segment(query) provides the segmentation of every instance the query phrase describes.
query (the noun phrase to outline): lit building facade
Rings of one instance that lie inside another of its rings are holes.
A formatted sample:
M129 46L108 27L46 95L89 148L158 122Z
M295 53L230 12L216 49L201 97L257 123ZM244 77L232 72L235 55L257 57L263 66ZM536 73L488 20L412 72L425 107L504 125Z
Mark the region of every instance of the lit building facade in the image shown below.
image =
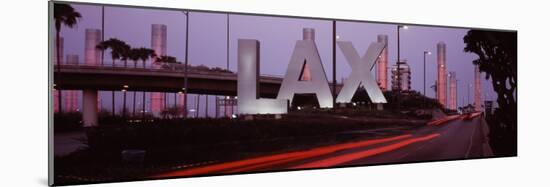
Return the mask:
M85 47L84 60L84 64L89 65L99 65L102 63L101 54L101 50L97 49L97 45L102 41L101 30L99 29L86 29L85 32Z
M166 55L167 49L167 26L162 24L153 24L151 32L151 47L155 52L157 56L161 56ZM150 110L153 115L159 115L162 110L165 109L165 100L164 93L157 92L153 92L151 95ZM160 65L155 64L153 58L151 61L151 67L155 69L159 69Z
M310 69L307 62L304 62L304 63L300 80L304 81L308 81L311 80L311 74ZM304 28L303 31L303 40L315 40L315 30L312 28Z
M410 67L407 63L406 60L401 60L399 63L398 61L400 70L399 72L401 77L400 78L401 82L400 87L401 85L401 91L410 91L411 89L411 71ZM394 64L391 68L392 86L392 90L397 90L399 89L398 74L397 69L398 65Z
M479 65L475 65L474 72L474 107L475 111L481 111L481 85Z
M100 29L93 29L89 28L85 30L85 31L84 62L85 65L98 66L102 64L103 64L102 54L101 50L97 49L97 45L102 41L102 34ZM98 97L97 102L97 109L100 110L101 108L101 102L100 97ZM78 64L79 62L77 59L76 62L72 62Z
M457 85L456 72L449 72L449 93L450 91L449 99L448 104L449 102L449 109L456 110L457 110Z
M78 90L64 90L63 93L64 106L64 110L68 112L78 112L79 110L79 99L80 91ZM67 55L66 58L66 64L70 64L73 65L78 64L79 60L78 61L79 56L77 55Z
M446 77L447 79L446 66L446 44L440 41L437 45L437 93L436 95L437 99L444 108L448 108L447 101L447 82Z
M386 35L378 35L376 40L380 43L382 43L386 46L380 55L376 64L376 80L379 86L382 91L386 91L388 87L387 84L387 80L388 54L387 46L388 44L388 36Z

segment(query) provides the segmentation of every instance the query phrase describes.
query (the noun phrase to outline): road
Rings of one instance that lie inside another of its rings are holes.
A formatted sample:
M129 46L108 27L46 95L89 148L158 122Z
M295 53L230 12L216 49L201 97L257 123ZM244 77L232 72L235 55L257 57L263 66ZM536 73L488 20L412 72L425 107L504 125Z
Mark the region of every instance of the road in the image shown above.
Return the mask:
M468 116L450 116L443 119L437 120L413 132L405 132L401 135L374 139L367 139L360 141L315 148L294 152L271 155L223 163L218 163L204 166L190 167L153 176L155 178L224 174L247 172L272 171L334 167L339 166L351 166L424 161L450 160L455 159L478 158L492 155L490 148L488 147L487 130L481 116L477 114Z

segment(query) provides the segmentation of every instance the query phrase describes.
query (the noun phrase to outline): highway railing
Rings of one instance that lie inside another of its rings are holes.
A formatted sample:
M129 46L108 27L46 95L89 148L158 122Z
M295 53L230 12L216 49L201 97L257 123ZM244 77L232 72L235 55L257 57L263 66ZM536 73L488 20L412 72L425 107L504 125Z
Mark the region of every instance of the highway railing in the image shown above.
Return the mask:
M138 63L136 64L132 62L125 63L120 61L115 62L117 63L107 62L100 64L84 64L80 63L76 64L64 64L60 65L54 64L54 72L60 71L75 70L102 70L125 71L136 72L159 73L168 73L172 74L174 73L181 74L185 73L185 64L162 63L148 64ZM202 65L198 66L189 66L188 73L194 75L198 75L233 78L231 79L236 78L236 73L217 67L209 67ZM279 81L285 76L279 75L262 74L259 76L263 79L271 79Z

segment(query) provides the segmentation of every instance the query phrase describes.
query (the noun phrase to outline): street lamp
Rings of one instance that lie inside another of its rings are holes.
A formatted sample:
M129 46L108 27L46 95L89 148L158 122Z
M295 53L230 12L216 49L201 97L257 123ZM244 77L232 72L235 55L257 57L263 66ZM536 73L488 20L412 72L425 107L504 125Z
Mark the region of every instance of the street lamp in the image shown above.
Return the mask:
M400 29L407 29L409 28L405 25L397 25L397 71L396 69L397 77L397 84L398 88L397 90L400 94L401 90L401 81L400 62ZM399 110L400 106L399 97L396 98L397 106L397 110Z
M423 64L424 68L423 73L423 89L424 101L425 106L426 104L426 96L427 98L426 91L426 55L431 55L431 52L429 51L424 51L423 54Z
M230 29L229 14L226 14L226 41L227 39L226 44L226 68L229 72L229 47L230 37L229 33Z
M404 25L397 25L397 60L397 77L398 87L398 91L401 91L401 80L400 63L400 30L403 29L407 30L408 28L408 26Z
M185 115L187 118L187 104L188 96L187 92L188 88L188 51L189 27L189 11L183 11L186 17L186 29L185 52L185 64L184 75L185 73L184 82L184 90L183 88L184 96L184 104L183 102Z
M332 94L333 98L332 100L333 108L337 107L336 106L336 83L337 85L336 78L336 40L340 38L337 34L337 32L336 28L337 24L336 20L332 20L332 63L333 68L332 73Z
M400 30L403 29L408 29L408 26L404 25L397 25L397 59L397 77L398 87L398 91L401 91L401 84L400 61Z
M424 71L423 69L424 73L423 71L424 74L423 77L424 75L423 80L424 78L423 91L425 93L423 93L426 98L426 55L431 55L431 52L429 51L424 51L423 54L424 60L423 58L424 65L423 63L424 67Z

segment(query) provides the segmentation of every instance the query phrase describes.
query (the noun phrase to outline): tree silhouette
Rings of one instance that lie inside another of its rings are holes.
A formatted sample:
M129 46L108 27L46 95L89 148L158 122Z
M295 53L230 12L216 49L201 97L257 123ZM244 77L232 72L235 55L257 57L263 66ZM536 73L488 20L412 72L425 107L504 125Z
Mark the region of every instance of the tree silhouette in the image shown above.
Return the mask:
M134 68L138 67L137 66L137 62L140 58L140 50L139 52L138 48L131 48L128 55L129 55L129 59L133 61L134 63ZM135 117L136 99L136 91L133 91L133 96L132 113L132 117Z
M131 48L128 55L128 58L134 62L134 68L138 67L137 66L137 61L140 60L140 56L139 51L137 48Z
M517 102L516 98L517 78L517 32L503 32L475 30L470 30L463 39L466 46L463 51L477 54L479 58L473 61L473 64L478 65L481 72L485 72L486 79L491 78L494 90L498 95L497 101L499 107L495 113L498 117L498 121L494 128L502 128L501 134L498 136L506 141L515 145L517 137ZM507 153L515 153L515 146L509 145L506 147L511 147ZM500 127L501 122L504 126Z
M60 70L60 62L62 57L60 55L60 36L61 26L64 25L70 28L73 28L77 23L79 18L81 18L81 14L78 12L76 12L72 6L68 4L63 4L55 3L54 6L54 16L56 32L56 55L57 59L58 71ZM58 106L60 113L62 110L62 103L61 105L62 96L61 92L59 89L58 100Z
M110 39L103 41L96 46L97 49L104 51L109 48L111 51L112 63L114 67L117 59L127 60L128 55L130 48L130 46L123 41L120 40L115 38L110 38Z
M147 67L146 66L146 60L150 59L148 58L153 58L157 57L157 56L154 50L147 48L141 47L136 49L137 51L138 57L143 63L143 68Z
M163 55L164 56L157 57L155 60L156 63L179 63L175 57Z
M121 46L120 52L121 56L121 60L124 61L124 67L128 67L127 66L128 63L127 63L130 58L131 60L131 54L132 56L131 51L132 53L131 48L130 46L126 44L127 45L121 45L120 48Z
M154 58L157 56L154 50L147 48L142 47L140 48L134 49L137 51L135 51L138 58L138 59L142 60L143 64L143 68L146 68L146 60L148 60L150 58ZM146 118L145 117L145 109L146 101L145 96L146 94L144 90L142 93L143 97L142 98L142 119Z
M127 60L128 55L128 51L130 51L130 46L123 41L120 40L115 38L110 38L109 40L103 41L96 46L97 49L104 51L107 49L111 49L111 56L113 61L112 62L113 66L115 66L116 59L120 59ZM116 92L112 91L112 112L113 118L115 115L115 93ZM124 98L126 93L124 91ZM125 63L126 65L126 60Z
M54 6L54 16L56 32L56 48L57 64L60 65L60 59L62 58L60 55L60 36L61 26L64 25L70 28L73 28L77 23L79 18L81 18L81 14L78 12L76 12L72 6L68 4L63 4L55 3Z

